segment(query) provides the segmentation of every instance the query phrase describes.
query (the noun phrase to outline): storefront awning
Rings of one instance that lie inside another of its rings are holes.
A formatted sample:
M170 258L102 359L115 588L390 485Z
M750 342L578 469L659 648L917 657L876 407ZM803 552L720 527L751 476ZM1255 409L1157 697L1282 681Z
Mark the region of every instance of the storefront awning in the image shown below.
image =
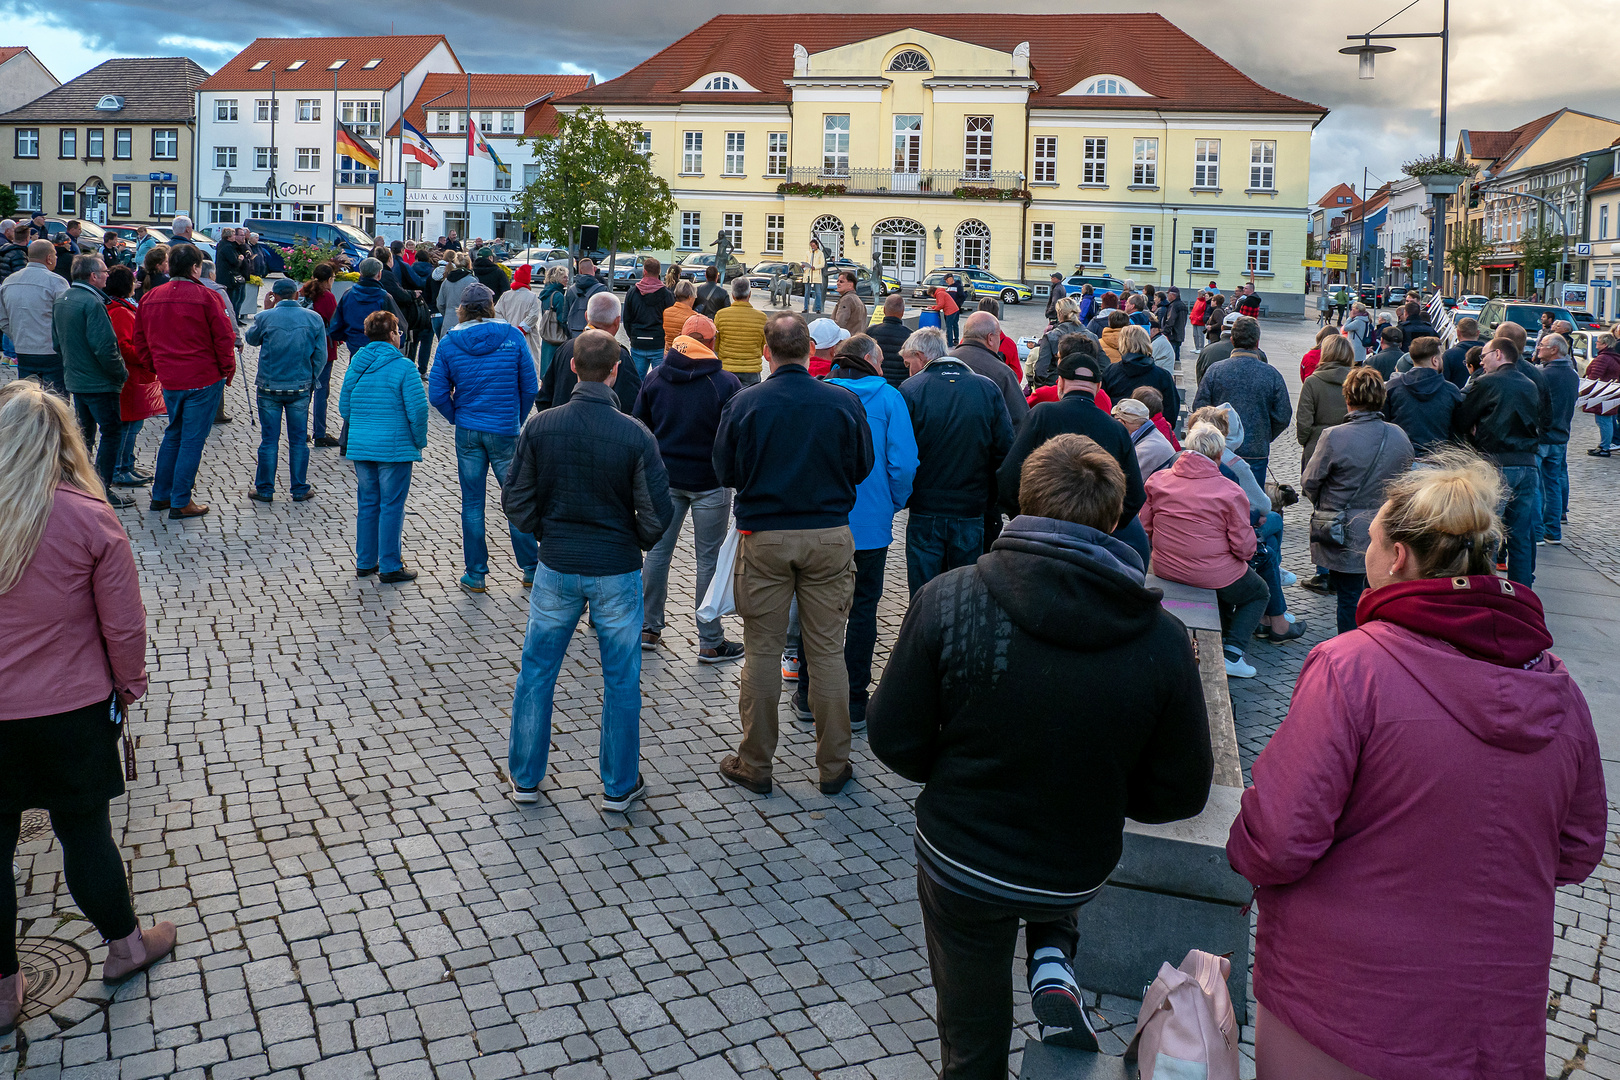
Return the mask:
M1482 264L1482 269L1512 269L1519 265L1517 261L1510 261L1508 262L1487 262Z

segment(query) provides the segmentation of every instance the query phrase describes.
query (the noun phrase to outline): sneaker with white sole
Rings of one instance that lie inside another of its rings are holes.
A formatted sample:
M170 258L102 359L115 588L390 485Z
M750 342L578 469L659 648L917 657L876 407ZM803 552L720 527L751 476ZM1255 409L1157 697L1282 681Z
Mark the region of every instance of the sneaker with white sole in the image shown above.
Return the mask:
M1245 660L1242 653L1232 648L1224 648L1224 657L1226 674L1230 678L1251 678L1257 676L1257 670Z
M1286 587L1296 585L1298 578L1295 573L1288 571L1281 571L1281 584Z
M618 797L607 796L604 792L602 804L603 810L607 812L624 813L637 801L643 799L646 795L648 790L644 779L639 774L635 786L627 793Z
M1071 965L1060 949L1048 947L1037 950L1030 979L1031 1005L1041 1028L1041 1040L1046 1043L1095 1052L1099 1050L1098 1038L1082 1000Z
M801 660L799 654L792 652L784 652L781 664L781 671L784 682L796 682L799 674Z
M731 641L722 641L718 646L711 648L700 648L698 658L699 664L717 664L742 659L745 653L744 645Z
M519 804L530 804L537 803L539 799L538 788L524 788L513 782L509 796L512 802Z

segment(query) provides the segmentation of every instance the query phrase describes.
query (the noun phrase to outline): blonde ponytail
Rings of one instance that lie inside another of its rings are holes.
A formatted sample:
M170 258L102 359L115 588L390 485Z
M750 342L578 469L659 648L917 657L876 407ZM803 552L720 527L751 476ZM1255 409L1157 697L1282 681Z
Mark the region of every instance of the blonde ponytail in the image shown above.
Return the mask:
M1402 543L1415 554L1421 577L1453 577L1493 573L1495 552L1503 540L1502 524L1496 509L1502 500L1503 486L1499 471L1483 457L1465 449L1447 449L1428 456L1420 467L1391 480L1379 518L1390 543Z

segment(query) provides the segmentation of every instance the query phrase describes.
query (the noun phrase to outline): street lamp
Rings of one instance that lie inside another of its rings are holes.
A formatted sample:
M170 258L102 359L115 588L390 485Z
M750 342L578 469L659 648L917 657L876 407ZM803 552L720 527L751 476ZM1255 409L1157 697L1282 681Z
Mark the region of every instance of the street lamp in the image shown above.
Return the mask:
M937 225L933 231L934 238L936 242L936 249L940 249L942 245L943 228Z
M1339 51L1342 54L1359 56L1358 78L1362 80L1372 80L1374 76L1374 62L1376 55L1396 51L1394 46L1372 45L1370 39L1365 40L1363 45L1344 48Z

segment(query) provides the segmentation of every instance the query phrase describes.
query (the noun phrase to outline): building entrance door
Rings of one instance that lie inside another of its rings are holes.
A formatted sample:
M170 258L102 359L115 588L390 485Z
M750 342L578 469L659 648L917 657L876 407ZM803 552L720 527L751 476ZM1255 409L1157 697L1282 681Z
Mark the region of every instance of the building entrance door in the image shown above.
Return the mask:
M914 285L921 281L925 246L923 225L910 219L894 218L878 222L873 228L873 235L885 273L898 279L903 287Z

